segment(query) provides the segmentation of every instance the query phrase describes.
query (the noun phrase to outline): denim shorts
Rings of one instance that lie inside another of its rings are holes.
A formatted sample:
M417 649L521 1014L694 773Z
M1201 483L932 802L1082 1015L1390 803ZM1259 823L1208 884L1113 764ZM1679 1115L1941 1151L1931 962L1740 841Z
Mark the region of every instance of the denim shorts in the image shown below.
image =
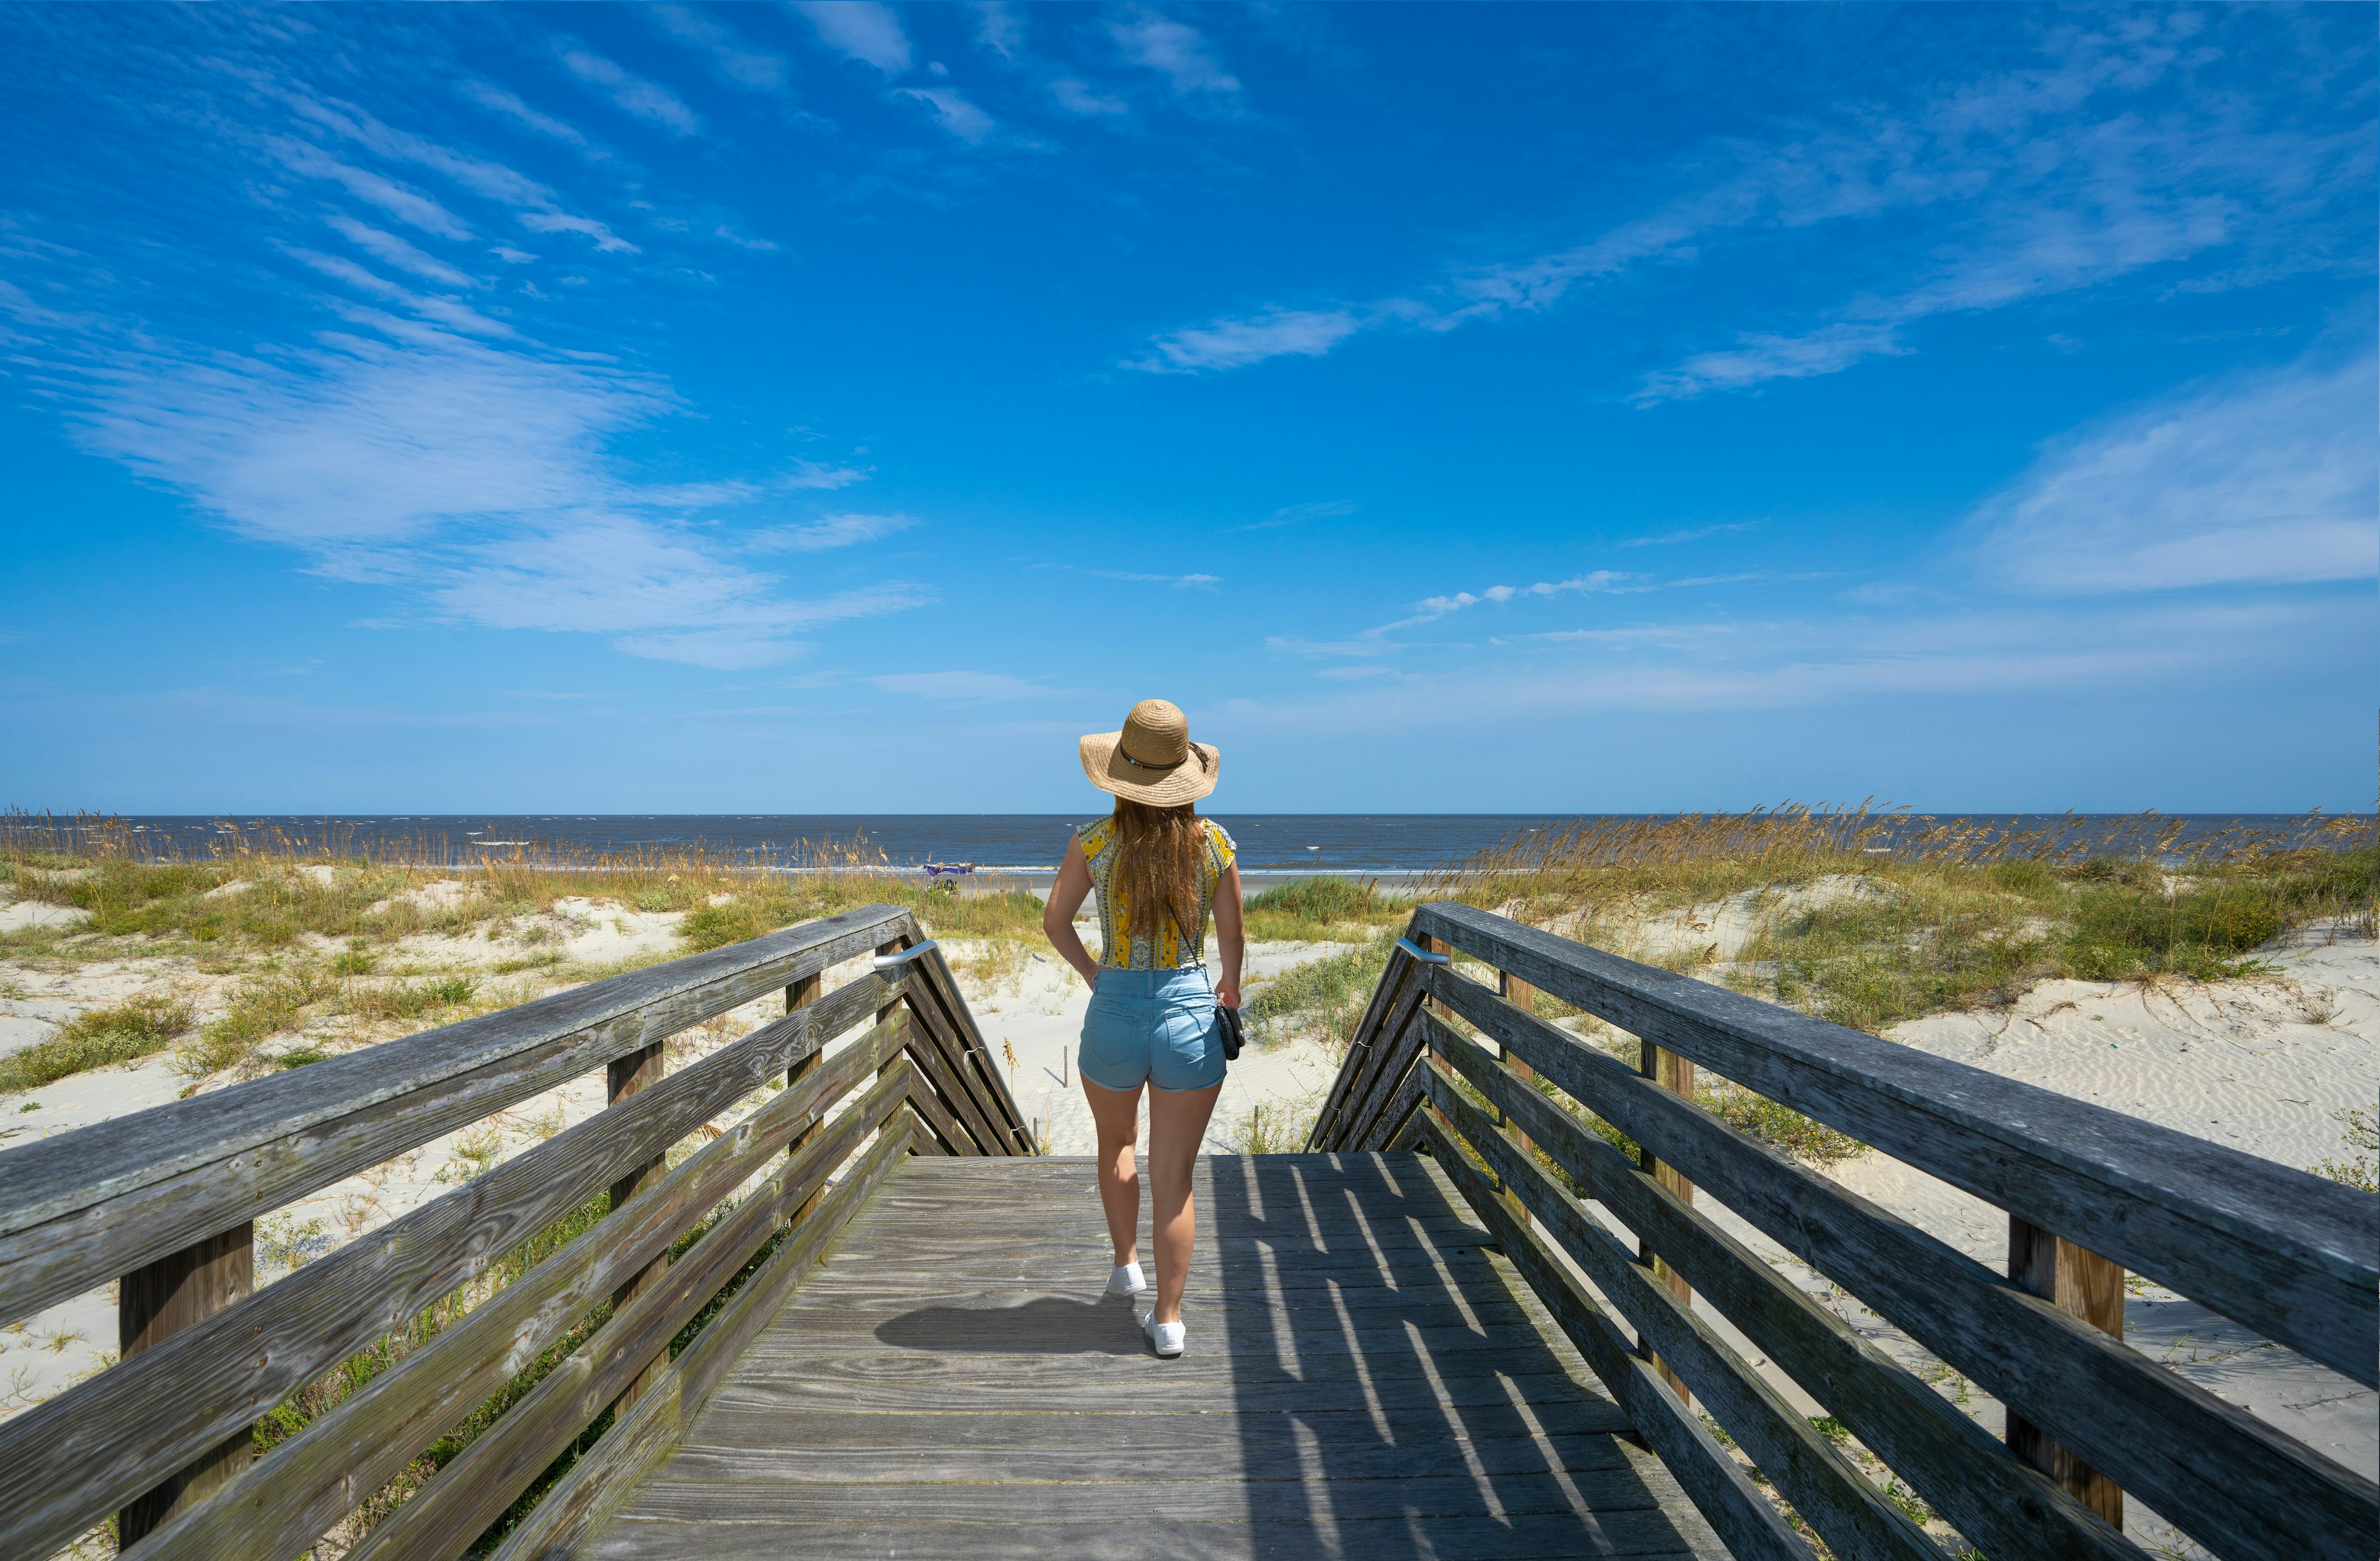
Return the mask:
M1218 1084L1225 1078L1225 1059L1213 988L1204 968L1134 970L1101 968L1083 1024L1076 1065L1084 1078L1103 1088L1123 1092L1135 1090L1145 1081L1164 1091L1196 1091Z

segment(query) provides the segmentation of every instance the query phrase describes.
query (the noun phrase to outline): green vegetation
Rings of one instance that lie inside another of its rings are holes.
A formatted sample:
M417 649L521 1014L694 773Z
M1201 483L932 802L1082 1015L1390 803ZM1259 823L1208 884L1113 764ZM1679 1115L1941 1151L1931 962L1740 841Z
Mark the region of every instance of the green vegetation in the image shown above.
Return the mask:
M2353 1108L2333 1113L2333 1119L2343 1125L2345 1147L2352 1155L2347 1160L2325 1159L2309 1168L2315 1174L2370 1193L2380 1193L2380 1164L2375 1164L2374 1155L2380 1155L2380 1113Z
M137 1060L162 1051L190 1028L194 1017L188 1002L152 997L135 997L112 1006L88 1010L59 1028L53 1035L0 1059L0 1094L31 1089L97 1067Z
M1366 941L1377 927L1402 922L1411 914L1411 900L1380 894L1374 884L1333 876L1310 878L1267 889L1244 900L1247 937L1258 942Z
M1336 1056L1347 1048L1395 945L1392 933L1379 932L1362 945L1298 965L1255 988L1243 1010L1251 1043L1268 1047L1303 1037L1322 1041Z

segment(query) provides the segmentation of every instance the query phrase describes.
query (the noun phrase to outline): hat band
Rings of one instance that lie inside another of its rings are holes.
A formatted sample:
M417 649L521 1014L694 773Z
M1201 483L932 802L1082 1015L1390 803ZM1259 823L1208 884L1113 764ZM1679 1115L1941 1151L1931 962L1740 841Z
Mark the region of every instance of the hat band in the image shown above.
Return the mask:
M1199 760L1203 771L1208 766L1205 753L1195 744L1186 744L1188 751L1183 759L1162 763L1153 763L1137 760L1132 756L1119 744L1115 754L1125 762L1135 768L1155 772L1168 772L1177 769L1194 756Z

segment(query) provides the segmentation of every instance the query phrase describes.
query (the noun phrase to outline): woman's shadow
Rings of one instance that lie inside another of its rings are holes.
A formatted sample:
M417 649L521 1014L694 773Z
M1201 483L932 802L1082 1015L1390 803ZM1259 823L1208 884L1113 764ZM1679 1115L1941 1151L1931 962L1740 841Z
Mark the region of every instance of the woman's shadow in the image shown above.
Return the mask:
M1150 1348L1131 1299L1116 1295L1088 1301L1045 1295L1014 1305L926 1307L893 1317L874 1330L884 1344L902 1349L988 1354L1146 1354Z

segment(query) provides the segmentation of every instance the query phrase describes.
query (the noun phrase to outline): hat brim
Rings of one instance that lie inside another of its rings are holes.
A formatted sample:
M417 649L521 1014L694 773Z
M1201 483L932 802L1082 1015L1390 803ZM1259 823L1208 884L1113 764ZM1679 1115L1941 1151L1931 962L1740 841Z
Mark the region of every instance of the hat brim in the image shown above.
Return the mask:
M1152 806L1178 806L1205 797L1213 791L1220 776L1220 752L1213 746L1189 743L1192 753L1170 771L1153 772L1135 764L1121 752L1122 731L1085 735L1078 745L1085 775L1099 789Z

